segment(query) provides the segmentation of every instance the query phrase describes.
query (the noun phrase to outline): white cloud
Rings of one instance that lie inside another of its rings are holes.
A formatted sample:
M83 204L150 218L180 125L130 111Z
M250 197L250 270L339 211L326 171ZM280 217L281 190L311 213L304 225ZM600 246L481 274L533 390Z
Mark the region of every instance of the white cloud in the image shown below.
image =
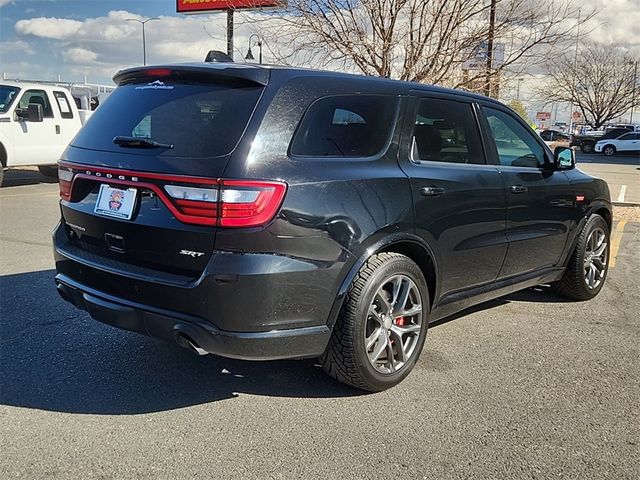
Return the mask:
M592 0L585 2L585 6L589 6L600 9L595 17L583 27L588 31L592 31L589 36L592 39L601 42L628 48L633 51L635 55L640 55L640 0L609 0L605 3L600 0Z
M96 53L87 49L79 47L75 47L66 51L64 54L65 61L66 61L72 64L86 65L90 65L95 64L98 56Z
M74 36L82 26L82 22L70 19L56 18L39 17L31 19L20 20L15 24L15 28L18 34L32 35L44 38L60 40Z
M13 3L13 0L0 0L0 7L1 7L10 3Z
M6 54L11 53L19 53L29 55L35 54L33 49L28 42L20 40L17 41L10 41L0 42L0 53Z

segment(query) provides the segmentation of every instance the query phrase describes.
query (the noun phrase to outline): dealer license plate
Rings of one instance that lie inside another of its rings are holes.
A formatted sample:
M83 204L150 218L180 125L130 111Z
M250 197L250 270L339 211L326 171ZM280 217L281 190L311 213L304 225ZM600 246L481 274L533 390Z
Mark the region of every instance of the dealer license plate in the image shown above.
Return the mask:
M137 190L134 188L122 188L112 187L106 184L101 184L97 201L94 210L95 213L106 216L114 217L127 220L131 219L135 205Z

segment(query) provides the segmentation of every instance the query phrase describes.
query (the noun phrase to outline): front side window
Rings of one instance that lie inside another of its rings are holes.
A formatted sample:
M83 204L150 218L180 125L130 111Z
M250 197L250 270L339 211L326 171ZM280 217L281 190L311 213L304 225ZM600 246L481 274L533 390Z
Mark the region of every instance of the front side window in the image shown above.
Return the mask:
M10 86L0 85L0 113L6 113L11 106L21 88Z
M53 118L53 110L51 104L47 95L45 91L41 90L27 90L20 99L18 107L23 110L27 110L30 103L31 104L39 104L42 106L43 114L43 118Z
M633 140L634 138L634 134L628 133L629 134L625 134L619 137L618 140Z
M518 121L510 115L502 111L490 108L483 107L483 111L492 133L499 159L500 164L506 166L513 166L538 168L543 167L546 163L546 158L543 147L538 143L533 135Z
M61 113L61 117L64 119L73 119L73 112L71 109L69 101L67 97L64 92L58 91L54 91L54 96L58 105L58 107Z
M390 96L370 95L354 95L325 97L313 103L305 114L292 140L290 151L293 156L350 157L370 157L380 153L389 139L394 122L396 99Z
M411 158L414 162L431 161L470 164L484 164L485 160L481 144L479 131L472 108L470 104L449 100L426 98L420 100L416 116L412 139Z

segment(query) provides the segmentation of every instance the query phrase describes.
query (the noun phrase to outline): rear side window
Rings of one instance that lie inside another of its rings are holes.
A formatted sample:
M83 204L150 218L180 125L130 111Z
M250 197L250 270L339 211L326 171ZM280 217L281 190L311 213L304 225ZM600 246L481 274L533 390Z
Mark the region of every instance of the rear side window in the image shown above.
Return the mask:
M153 155L165 157L180 157L199 158L223 156L231 152L239 141L262 92L263 87L245 87L235 88L227 85L154 82L150 84L132 84L119 87L101 104L75 138L73 145L82 148L120 152L136 155ZM127 149L114 144L113 139L117 136L146 138L160 143L173 145L174 149Z
M484 164L485 162L478 126L472 108L470 104L448 100L428 98L420 99L412 138L412 160L416 162L425 161L471 164Z
M51 104L47 95L45 91L41 90L27 90L20 99L19 103L18 108L25 110L29 109L28 108L29 104L41 104L43 112L43 117L48 118L53 118L53 112Z
M58 91L54 91L54 95L63 119L73 119L73 112L70 106L69 100L68 99L64 92Z
M292 140L290 151L292 156L335 157L369 157L381 153L391 133L394 122L396 101L395 97L376 95L327 96L313 103L304 116Z

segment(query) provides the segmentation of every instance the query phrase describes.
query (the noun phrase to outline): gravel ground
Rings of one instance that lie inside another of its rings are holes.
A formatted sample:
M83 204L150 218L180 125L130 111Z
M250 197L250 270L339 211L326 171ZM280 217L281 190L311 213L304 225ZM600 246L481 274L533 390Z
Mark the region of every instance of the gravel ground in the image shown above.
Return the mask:
M640 207L614 206L613 211L614 219L619 220L624 220L628 222L640 222Z

